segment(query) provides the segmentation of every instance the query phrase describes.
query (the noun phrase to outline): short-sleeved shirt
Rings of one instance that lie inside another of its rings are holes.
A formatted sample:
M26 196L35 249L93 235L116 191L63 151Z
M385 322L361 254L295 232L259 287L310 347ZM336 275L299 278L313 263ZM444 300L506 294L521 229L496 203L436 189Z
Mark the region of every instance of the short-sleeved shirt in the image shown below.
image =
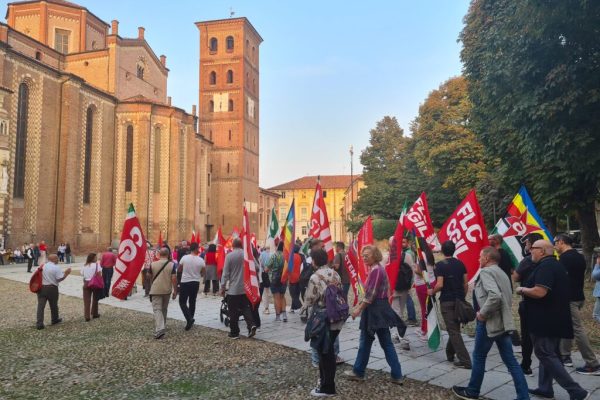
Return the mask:
M341 281L342 284L349 284L350 280L348 272L345 266L345 252L341 251L335 255L334 262L334 264L340 265L336 271L339 274Z
M384 267L379 264L373 266L367 278L367 281L365 285L365 295L364 302L371 304L378 299L387 299L389 295L389 289L390 289L388 277Z
M200 282L201 278L201 271L205 266L205 262L202 258L197 255L191 254L183 256L179 263L182 267L181 283L192 282Z
M543 298L537 299L525 296L525 310L530 332L536 336L544 337L565 338L573 338L573 330L570 309L570 304L568 295L569 289L569 284L567 272L554 256L549 256L542 259L524 284L525 287L532 288L536 286L540 286L548 289L547 293Z
M60 281L64 276L64 272L57 265L52 262L48 261L43 265L42 276L42 285L51 285L58 286Z
M280 282L273 282L273 274L282 270L284 266L284 262L283 253L280 251L276 251L271 257L267 263L266 267L269 269L269 277L271 284L280 285Z
M565 267L569 278L569 297L570 301L581 301L585 300L584 290L584 286L586 265L585 258L574 249L570 249L561 254L558 261Z
M101 258L100 265L101 266L105 268L114 267L116 263L117 257L112 251L108 251L103 253Z
M455 301L456 299L465 300L464 284L464 277L467 273L466 268L461 261L453 257L450 257L436 263L434 273L436 277L443 277L443 286L440 293L440 302Z
M88 264L83 267L82 267L81 271L80 271L84 281L90 281L97 272L101 272L101 268L100 267L97 263L92 263L94 264Z
M150 295L160 295L171 294L172 290L172 275L176 274L176 272L173 268L173 263L167 260L162 258L152 263L150 269L152 272L152 278L153 282L150 289ZM168 261L168 264L162 270L158 276L157 275L163 266Z

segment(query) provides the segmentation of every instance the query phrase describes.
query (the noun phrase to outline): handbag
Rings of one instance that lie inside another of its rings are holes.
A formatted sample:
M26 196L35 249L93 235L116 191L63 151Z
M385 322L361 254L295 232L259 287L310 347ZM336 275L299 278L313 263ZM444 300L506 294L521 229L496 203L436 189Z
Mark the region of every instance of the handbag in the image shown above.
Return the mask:
M319 337L325 330L328 326L328 319L327 314L325 309L315 305L312 309L305 328L305 333L304 340L307 342L312 339Z
M471 304L470 304L464 300L456 298L455 303L455 315L459 323L465 324L469 322L474 321L476 317L475 311Z
M104 283L102 275L98 275L98 267L96 264L96 270L93 276L88 283L87 286L89 289L96 290L104 289Z

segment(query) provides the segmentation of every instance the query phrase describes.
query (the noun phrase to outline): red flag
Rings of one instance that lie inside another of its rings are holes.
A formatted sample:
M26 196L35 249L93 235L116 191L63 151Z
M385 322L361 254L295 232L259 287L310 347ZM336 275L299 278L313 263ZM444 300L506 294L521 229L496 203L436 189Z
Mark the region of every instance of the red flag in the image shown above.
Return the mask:
M257 244L256 235L253 233L251 233L250 241L253 248L257 248Z
M361 282L359 278L358 269L358 259L360 258L357 254L357 242L355 239L350 245L347 252L344 260L344 264L347 269L354 295L354 300L353 304L355 307L359 299L359 295L364 294L364 290Z
M328 260L332 261L334 257L333 241L332 241L329 222L326 207L323 196L321 185L318 181L316 186L311 217L310 229L308 235L313 238L319 239L324 242L324 248L328 255Z
M245 206L243 208L243 228L244 234L242 238L243 242L244 256L244 287L246 296L254 308L260 301L259 284L256 269L254 256L252 250L250 229L247 210Z
M112 291L112 295L117 298L124 300L130 292L141 270L146 257L147 245L138 219L131 203L125 220L121 237L115 269L120 275L113 286Z
M189 242L191 245L191 243L195 243L196 241L196 235L194 230L192 228L192 234L191 238Z
M201 243L201 239L200 234L198 231L196 234L196 239L195 237L196 243L200 244Z
M225 249L226 241L223 237L221 227L219 227L217 233L217 243L215 243L217 247L217 252L216 256L217 264L217 274L219 279L221 278L224 266L225 258Z
M469 282L478 275L479 268L479 257L481 249L489 245L488 236L485 226L483 216L476 195L475 190L473 189L444 224L439 232L439 238L442 243L448 240L454 241L456 248L454 256L463 262L466 266Z
M367 275L366 267L362 258L362 250L364 246L373 244L373 236L372 219L370 215L361 228L358 233L357 240L358 275L362 283L366 283L368 273Z
M159 231L158 247L161 248L163 244L162 233L162 231Z
M402 251L402 242L404 234L404 227L403 223L404 219L404 212L399 219L393 236L392 241L389 245L389 255L386 267L386 271L390 285L390 301L391 303L393 293L396 283L399 271Z
M415 231L417 236L424 238L432 250L440 250L440 245L434 230L427 203L426 195L424 191L407 212L405 217L404 226L409 231Z

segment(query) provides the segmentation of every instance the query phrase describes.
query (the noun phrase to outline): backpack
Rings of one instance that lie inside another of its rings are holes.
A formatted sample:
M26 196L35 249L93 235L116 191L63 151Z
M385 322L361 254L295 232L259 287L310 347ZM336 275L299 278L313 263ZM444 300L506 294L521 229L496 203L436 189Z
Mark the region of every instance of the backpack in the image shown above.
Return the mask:
M299 283L301 288L307 288L310 280L311 275L312 277L313 269L312 264L304 262L303 263L303 268L300 274Z
M324 297L327 317L330 323L344 322L349 316L349 307L344 297L343 290L337 286L333 284L329 284L326 289Z
M30 279L29 286L30 291L33 293L37 293L41 290L42 286L42 272L44 265L43 263L41 266L34 271Z
M398 272L398 276L396 281L395 290L399 291L403 291L408 290L412 287L413 279L413 271L411 267L405 262L405 254L403 253L400 263L400 267Z

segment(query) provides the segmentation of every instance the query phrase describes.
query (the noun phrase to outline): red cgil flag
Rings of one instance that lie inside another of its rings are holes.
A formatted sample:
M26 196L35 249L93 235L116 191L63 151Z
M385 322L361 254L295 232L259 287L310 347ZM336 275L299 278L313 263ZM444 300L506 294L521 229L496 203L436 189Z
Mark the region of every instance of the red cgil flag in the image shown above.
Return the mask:
M366 283L368 274L366 270L366 267L362 258L362 251L365 245L373 245L373 237L372 218L373 217L369 216L359 231L357 237L357 246L358 268L358 273L359 277L363 284Z
M112 291L112 295L118 299L125 300L127 296L130 292L143 266L146 256L147 245L142 231L132 203L131 203L125 220L121 237L115 269L120 275L113 286Z
M220 281L220 279L223 271L225 259L225 249L226 241L222 234L222 230L219 226L217 233L216 243L217 249L216 259L217 261L217 274Z
M333 243L330 230L330 226L321 186L319 181L317 181L314 198L310 225L310 229L308 235L313 238L322 240L324 244L324 248L327 253L329 261L332 261L334 257Z
M254 256L252 251L251 236L247 210L245 206L243 208L243 230L244 234L242 238L244 254L244 287L246 296L254 308L260 301L259 284L256 269Z
M398 221L391 243L389 243L389 254L387 263L385 267L390 286L390 293L389 297L391 303L392 300L392 295L396 284L399 271L402 252L402 243L405 227L403 223L405 219L405 213L403 211Z
M358 260L359 258L357 252L357 242L355 239L350 245L346 254L344 261L344 265L348 272L350 279L351 286L354 294L354 300L353 304L355 307L358 302L360 296L364 296L364 289L363 284L360 280L358 272Z
M441 243L450 240L454 242L456 246L454 256L464 263L467 271L469 281L472 281L478 275L479 269L479 257L481 249L489 245L488 236L485 226L483 216L476 195L475 190L473 189L444 224L439 232L439 239Z
M405 229L409 231L415 231L417 236L424 238L432 250L440 250L440 244L434 230L431 218L429 213L427 200L425 192L423 192L407 212L405 217L404 224Z

